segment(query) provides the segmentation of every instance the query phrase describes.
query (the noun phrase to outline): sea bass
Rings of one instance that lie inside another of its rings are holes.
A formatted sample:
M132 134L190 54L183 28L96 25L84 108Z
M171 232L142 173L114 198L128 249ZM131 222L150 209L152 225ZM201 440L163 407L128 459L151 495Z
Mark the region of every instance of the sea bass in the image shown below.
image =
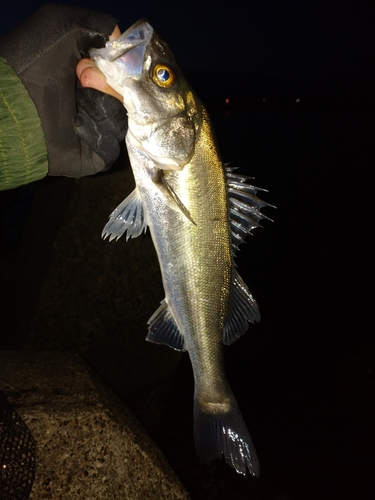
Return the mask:
M218 151L207 111L185 80L168 46L160 39L147 21L141 20L126 31L119 39L107 43L105 48L92 50L90 54L106 77L108 83L123 97L128 116L127 148L136 184L135 190L115 209L103 231L103 236L112 240L126 233L126 239L137 237L149 227L160 265L166 298L150 319L147 340L161 344L166 344L179 351L188 351L192 365L195 383L194 402L194 433L197 452L201 460L206 463L222 456L238 473L259 476L259 463L250 435L224 373L223 344L230 344L247 331L248 323L260 320L257 304L234 266L234 254L246 235L265 217L260 210L267 204L256 196L258 188L247 183L248 178L234 173L233 169L224 165Z

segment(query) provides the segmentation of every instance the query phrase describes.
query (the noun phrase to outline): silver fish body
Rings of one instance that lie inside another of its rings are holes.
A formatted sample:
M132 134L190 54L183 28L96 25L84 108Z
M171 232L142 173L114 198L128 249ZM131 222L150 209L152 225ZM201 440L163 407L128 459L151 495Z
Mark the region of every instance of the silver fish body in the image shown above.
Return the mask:
M207 463L224 455L226 461L240 473L259 476L258 459L250 436L224 373L222 342L230 344L247 330L248 322L258 321L260 317L257 305L234 266L233 257L238 246L263 216L259 210L267 204L256 196L257 188L248 184L246 177L234 174L232 169L225 167L220 157L206 110L185 81L168 47L145 20L128 29L116 42L109 42L105 49L94 50L91 54L111 85L124 96L124 104L128 112L129 126L126 141L129 156L137 187L115 210L103 231L104 237L118 238L125 233L127 238L137 236L149 227L160 265L166 297L149 321L147 340L169 345L175 349L188 351L193 368L195 384L194 405L194 432L197 451L202 461Z

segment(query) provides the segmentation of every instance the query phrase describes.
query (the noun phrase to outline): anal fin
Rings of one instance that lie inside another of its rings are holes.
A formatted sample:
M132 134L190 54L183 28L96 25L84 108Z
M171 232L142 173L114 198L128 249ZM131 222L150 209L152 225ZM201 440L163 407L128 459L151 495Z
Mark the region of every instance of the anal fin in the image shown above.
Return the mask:
M185 340L178 327L167 303L165 298L161 303L160 307L158 308L148 321L149 327L149 331L146 337L146 340L159 344L165 344L178 351L185 351Z

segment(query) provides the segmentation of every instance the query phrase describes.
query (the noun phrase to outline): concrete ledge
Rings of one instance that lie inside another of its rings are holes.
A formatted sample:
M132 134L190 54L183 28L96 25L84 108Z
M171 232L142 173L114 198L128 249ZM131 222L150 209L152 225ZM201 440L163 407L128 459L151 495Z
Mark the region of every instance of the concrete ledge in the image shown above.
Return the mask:
M0 355L0 388L29 427L36 441L36 475L30 499L76 500L97 499L111 500L122 499L189 499L188 495L162 454L130 411L105 385L78 355L69 353L18 351L2 351Z

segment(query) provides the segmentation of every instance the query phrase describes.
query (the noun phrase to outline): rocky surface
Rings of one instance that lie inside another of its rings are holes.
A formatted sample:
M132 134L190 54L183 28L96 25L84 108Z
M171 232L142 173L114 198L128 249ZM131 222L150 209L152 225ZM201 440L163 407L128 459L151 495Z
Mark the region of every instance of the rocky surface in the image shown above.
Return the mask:
M56 500L119 499L166 499L187 500L189 496L161 453L131 412L88 367L78 355L67 353L2 351L0 355L0 377L2 381L2 389L13 406L29 428L36 442L36 474L30 498L35 500L50 499Z

